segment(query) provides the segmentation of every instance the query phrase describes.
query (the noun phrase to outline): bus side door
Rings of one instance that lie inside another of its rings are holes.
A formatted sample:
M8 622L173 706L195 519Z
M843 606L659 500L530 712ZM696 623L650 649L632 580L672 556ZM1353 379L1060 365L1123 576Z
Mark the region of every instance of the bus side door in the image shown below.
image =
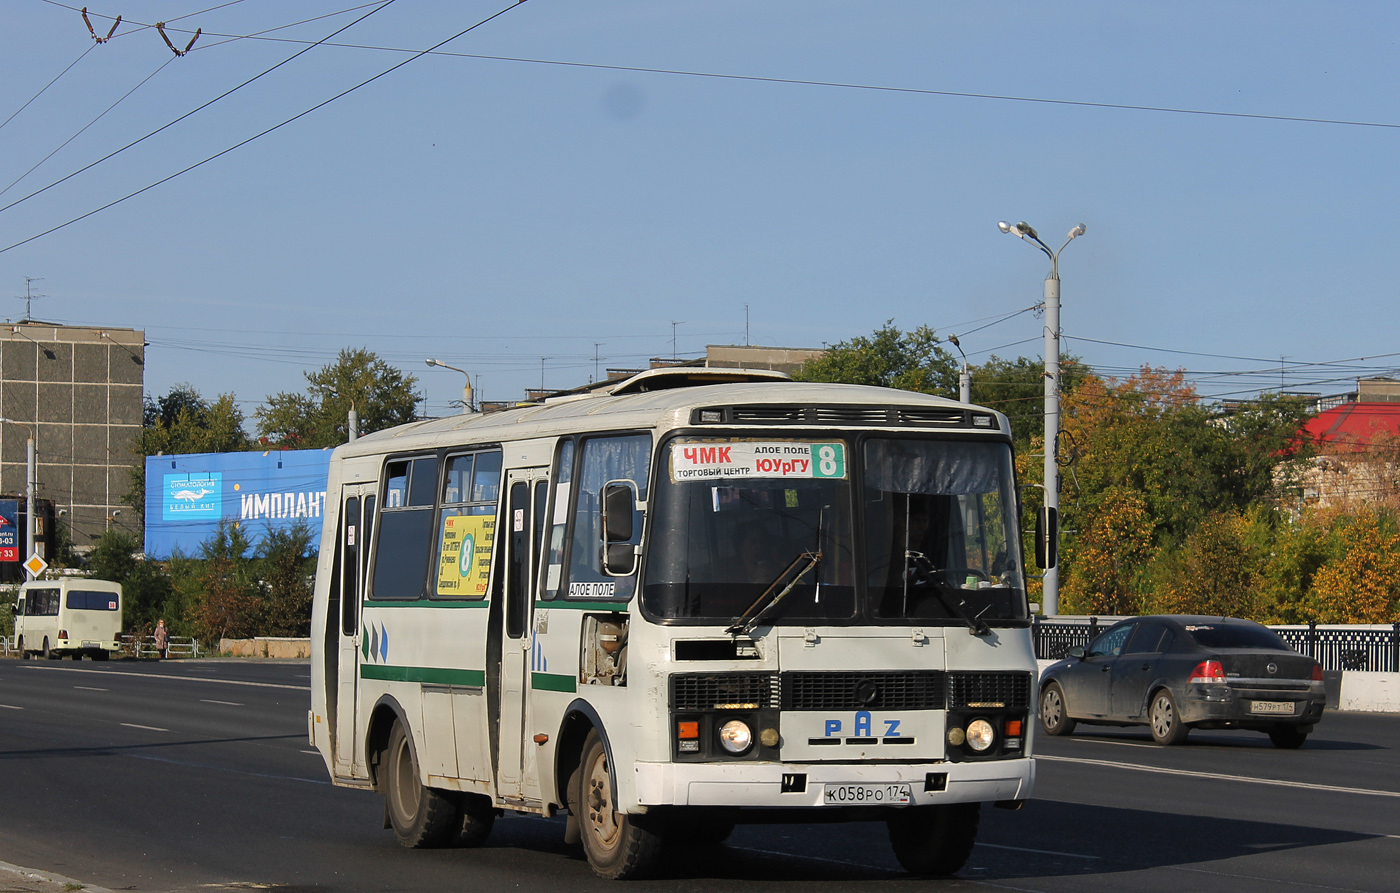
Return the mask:
M360 644L361 640L360 617L365 590L365 579L370 551L372 526L376 500L376 485L345 485L342 490L338 550L340 565L338 572L340 616L337 621L329 617L327 622L339 622L339 631L334 692L334 771L337 776L348 777L366 772L363 734L359 733L358 713Z
M534 503L547 491L547 468L510 470L507 477L508 495L504 519L506 527L505 601L499 634L502 638L496 783L499 797L510 800L539 800L539 773L533 770L533 745L526 742L530 736L530 711L532 626L531 622L543 511Z

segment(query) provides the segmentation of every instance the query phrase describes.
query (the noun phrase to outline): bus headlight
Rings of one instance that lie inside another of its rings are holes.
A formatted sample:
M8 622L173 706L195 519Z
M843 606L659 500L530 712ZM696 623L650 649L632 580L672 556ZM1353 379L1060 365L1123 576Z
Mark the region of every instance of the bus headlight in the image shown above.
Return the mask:
M974 752L981 753L985 752L993 745L995 738L995 732L992 724L985 719L978 718L969 723L966 730L966 743Z
M719 737L722 747L728 752L735 755L743 754L751 748L753 741L752 732L748 724L740 720L730 720L722 725L719 730Z

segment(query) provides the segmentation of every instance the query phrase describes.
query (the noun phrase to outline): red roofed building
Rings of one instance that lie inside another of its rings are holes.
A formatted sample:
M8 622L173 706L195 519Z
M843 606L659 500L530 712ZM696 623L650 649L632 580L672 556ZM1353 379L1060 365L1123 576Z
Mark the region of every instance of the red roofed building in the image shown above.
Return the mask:
M1400 381L1386 378L1360 380L1356 400L1331 407L1309 420L1301 433L1319 448L1317 456L1292 468L1295 484L1300 487L1303 505L1329 506L1358 501L1394 500L1400 495Z

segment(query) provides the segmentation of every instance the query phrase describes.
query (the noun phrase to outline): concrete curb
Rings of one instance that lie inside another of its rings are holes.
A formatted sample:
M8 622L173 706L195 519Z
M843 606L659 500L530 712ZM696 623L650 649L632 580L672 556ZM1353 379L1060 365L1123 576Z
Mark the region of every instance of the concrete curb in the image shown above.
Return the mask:
M79 889L88 893L115 893L110 889L72 879L64 876L23 867L0 861L0 871L9 872L27 880L37 882L39 893L46 893Z

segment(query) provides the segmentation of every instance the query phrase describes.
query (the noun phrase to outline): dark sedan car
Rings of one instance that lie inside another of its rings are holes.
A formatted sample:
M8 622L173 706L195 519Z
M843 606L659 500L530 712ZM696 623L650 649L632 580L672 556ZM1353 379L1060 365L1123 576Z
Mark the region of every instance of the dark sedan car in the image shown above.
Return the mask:
M1072 647L1068 658L1047 667L1040 680L1039 713L1042 729L1049 735L1068 735L1078 722L1111 725L1147 725L1157 743L1171 746L1183 742L1191 729L1244 729L1266 732L1277 747L1298 748L1322 716L1326 700L1321 667L1316 661L1293 650L1271 630L1255 622L1234 618L1176 615L1129 618L1107 629L1086 647Z

